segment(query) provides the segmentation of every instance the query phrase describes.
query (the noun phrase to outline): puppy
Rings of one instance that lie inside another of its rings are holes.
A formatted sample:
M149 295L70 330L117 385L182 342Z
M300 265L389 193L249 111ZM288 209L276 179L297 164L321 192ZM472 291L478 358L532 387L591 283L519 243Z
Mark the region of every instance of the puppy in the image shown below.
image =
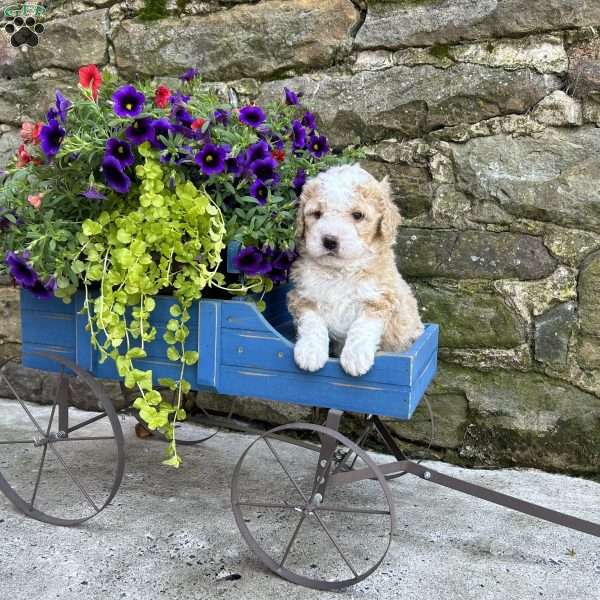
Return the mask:
M340 360L342 368L350 375L361 376L372 368L377 350L397 352L406 350L424 332L414 295L397 270L393 249L401 215L392 200L390 186L387 178L380 182L356 164L331 168L305 184L300 200L297 218L297 249L300 256L292 268L291 277L294 286L288 295L288 307L294 319L298 336L294 351L295 360L300 369L317 372L328 361L330 339L341 348Z

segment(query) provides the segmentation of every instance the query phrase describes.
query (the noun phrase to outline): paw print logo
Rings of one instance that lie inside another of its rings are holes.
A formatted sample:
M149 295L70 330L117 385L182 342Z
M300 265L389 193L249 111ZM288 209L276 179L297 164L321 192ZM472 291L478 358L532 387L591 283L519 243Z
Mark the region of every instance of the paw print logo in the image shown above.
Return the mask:
M44 32L44 27L42 23L37 23L33 16L28 16L24 18L20 16L17 16L12 18L6 19L2 26L3 30L12 37L10 39L12 47L18 47L25 44L31 47L37 46L39 42L39 35Z

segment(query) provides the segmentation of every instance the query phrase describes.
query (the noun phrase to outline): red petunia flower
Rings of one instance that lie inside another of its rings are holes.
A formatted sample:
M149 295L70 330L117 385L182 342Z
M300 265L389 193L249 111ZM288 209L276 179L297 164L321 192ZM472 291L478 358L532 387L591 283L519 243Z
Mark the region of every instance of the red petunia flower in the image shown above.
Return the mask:
M29 195L27 199L28 203L32 205L35 209L40 208L42 201L43 194L36 194L34 195Z
M202 128L202 127L206 122L206 120L202 118L196 118L191 124L191 129L195 131Z
M31 122L26 121L22 123L20 133L20 137L24 143L31 143L33 140L33 133L35 125Z
M39 144L40 140L40 135L42 128L45 124L44 123L40 121L35 124L33 128L31 136L34 143Z
M274 149L271 153L272 158L273 158L279 162L283 162L286 156L285 151L281 149Z
M159 85L155 92L155 97L154 102L156 107L161 108L166 108L168 100L171 95L171 90L167 86L163 85Z
M92 98L97 99L98 90L102 82L102 76L96 65L87 65L79 69L79 81L81 86L89 89L91 86L92 92Z
M24 144L21 144L18 149L16 153L17 157L17 161L16 166L19 168L24 166L31 162L32 158L29 154L25 148Z

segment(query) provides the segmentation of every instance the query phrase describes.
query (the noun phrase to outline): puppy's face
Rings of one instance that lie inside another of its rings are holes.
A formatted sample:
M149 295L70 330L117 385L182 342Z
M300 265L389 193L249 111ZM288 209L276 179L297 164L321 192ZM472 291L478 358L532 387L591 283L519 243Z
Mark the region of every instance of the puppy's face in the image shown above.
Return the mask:
M339 266L348 263L358 264L375 256L385 247L390 247L394 242L396 230L400 220L399 213L392 201L388 181L379 182L358 165L331 168L305 184L298 211L297 234L299 251L324 265Z

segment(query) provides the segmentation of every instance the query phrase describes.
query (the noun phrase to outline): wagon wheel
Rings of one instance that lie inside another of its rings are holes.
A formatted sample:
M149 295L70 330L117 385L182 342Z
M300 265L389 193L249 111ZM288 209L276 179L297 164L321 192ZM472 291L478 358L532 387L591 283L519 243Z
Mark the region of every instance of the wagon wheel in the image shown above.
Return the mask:
M395 526L395 515L391 492L380 469L365 452L336 430L318 425L296 423L277 427L263 434L246 449L235 468L232 484L232 506L238 528L255 555L272 571L291 582L320 590L335 590L360 582L374 572L383 561L390 545ZM330 478L339 462L349 450L361 458L368 474L359 480L339 485Z
M0 421L0 490L17 508L30 517L51 524L69 526L80 524L102 511L113 499L120 485L124 469L124 442L121 427L114 408L101 385L88 373L69 360L53 353L35 353L52 362L52 369L58 371L56 382L47 396L39 399L50 406L26 403L20 396L21 382L17 376L9 374L11 358L0 364L0 386L8 391L12 400L3 402L8 417ZM101 412L90 416L72 405L72 399L85 395L94 399Z
M201 419L199 423L206 432L198 437L198 430L193 421L181 421L176 424L175 433L177 444L184 446L194 446L208 441L213 438L221 431L221 427L212 425L210 415L203 407L196 405L207 419ZM168 441L164 434L157 430L150 430L145 422L140 416L138 411L130 405L130 411L139 423L136 427L136 432L139 437L147 437L164 442ZM133 390L127 389L121 381L121 389L124 396L132 404L136 396ZM168 400L175 406L177 403L177 393L174 391ZM234 403L227 418L231 418Z

